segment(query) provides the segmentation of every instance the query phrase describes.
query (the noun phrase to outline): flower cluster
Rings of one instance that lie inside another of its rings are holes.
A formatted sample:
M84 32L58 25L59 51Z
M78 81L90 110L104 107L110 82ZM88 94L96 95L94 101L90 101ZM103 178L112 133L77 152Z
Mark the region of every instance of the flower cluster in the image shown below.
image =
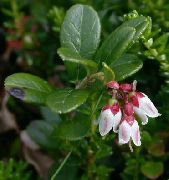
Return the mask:
M136 89L136 81L135 81L131 84L119 84L115 81L109 81L111 82L107 83L106 87L112 91L109 92L112 97L109 101L108 104L103 107L99 118L99 131L102 136L105 136L112 128L115 133L118 133L119 140L119 144L123 144L128 143L131 138L136 146L140 146L141 145L140 136L140 132L138 123L136 119L136 116L140 118L142 122L142 126L148 123L148 117L150 117L154 118L159 116L162 115L158 113L158 111L154 105L148 97L148 96L141 92L137 92Z

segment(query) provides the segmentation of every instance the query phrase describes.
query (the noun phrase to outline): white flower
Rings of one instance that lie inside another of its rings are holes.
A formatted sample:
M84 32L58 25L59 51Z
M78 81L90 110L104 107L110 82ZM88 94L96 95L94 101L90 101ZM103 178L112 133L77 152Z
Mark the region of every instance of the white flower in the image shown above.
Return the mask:
M129 141L131 137L133 141L136 146L140 146L141 145L140 136L139 126L137 122L134 118L133 116L129 116L125 118L124 119L120 125L119 126L119 144L125 144L129 142Z
M133 99L132 97L134 107L133 108L135 113L139 116L142 121L143 126L144 125L148 123L148 119L147 116L150 117L154 118L159 116L162 114L158 113L158 110L157 109L152 102L148 97L148 96L143 93L139 92L136 92L136 94Z
M100 115L99 120L99 131L102 136L105 136L113 127L113 131L116 132L117 132L118 127L121 120L122 114L120 109L118 105L117 104L113 104L115 105L109 106L109 105L104 107Z

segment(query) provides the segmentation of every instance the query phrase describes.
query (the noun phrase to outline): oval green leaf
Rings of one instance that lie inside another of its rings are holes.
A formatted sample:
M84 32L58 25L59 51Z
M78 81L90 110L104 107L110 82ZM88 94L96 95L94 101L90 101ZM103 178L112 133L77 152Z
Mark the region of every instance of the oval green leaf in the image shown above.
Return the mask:
M5 87L8 92L15 97L27 102L44 104L46 100L46 96L52 92L53 91L53 87L52 87L45 81L37 76L26 73L16 73L9 76L5 79Z
M163 163L159 162L147 162L143 164L142 164L141 168L141 172L147 177L151 179L156 179L162 174L164 170Z
M84 5L74 5L68 10L61 28L61 46L69 49L77 53L83 57L89 59L91 59L97 49L100 40L100 36L101 28L100 21L96 11L92 8L90 6Z
M75 109L85 102L88 96L88 92L87 90L79 89L59 89L47 97L47 106L53 111L61 114L62 113L67 113Z
M136 56L131 54L124 54L123 56L118 59L118 61L117 61L111 65L111 67L113 70L115 74L115 79L118 81L123 80L128 77L132 75L141 69L143 65L142 61Z
M105 41L104 41L102 45L98 51L95 60L100 63L104 61L107 65L109 65L116 61L116 60L120 58L120 57L127 49L129 45L132 41L136 31L135 30L134 28L130 27L119 27L109 35Z

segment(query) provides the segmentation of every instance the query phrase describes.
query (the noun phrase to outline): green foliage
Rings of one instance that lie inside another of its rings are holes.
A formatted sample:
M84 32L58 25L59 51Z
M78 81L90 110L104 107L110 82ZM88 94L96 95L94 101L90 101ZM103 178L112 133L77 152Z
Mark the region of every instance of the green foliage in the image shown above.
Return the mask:
M163 172L163 164L160 162L147 162L145 163L141 166L141 170L143 174L147 177L151 179L155 179L159 177Z
M17 73L7 77L5 81L5 86L6 90L10 93L15 97L21 99L26 102L37 103L44 104L46 100L46 96L53 91L53 89L47 82L36 76L30 74L22 73Z
M95 61L84 59L86 58L83 58L78 54L67 48L59 48L57 52L58 52L58 53L64 62L65 61L66 61L74 63L79 64L85 67L88 75L89 75L97 71L97 65L98 67L97 63L93 62Z
M53 139L52 141L51 134L53 130L53 125L55 124L51 124L48 122L40 120L36 120L29 124L29 125L26 130L28 134L31 138L31 139L42 147L46 149L56 149L58 145Z
M26 162L21 161L17 162L12 159L11 159L7 162L0 161L0 180L10 180L14 179L16 180L20 180L25 179L23 180L28 180L32 177L29 176L31 176L30 172L27 171L28 165Z
M61 28L61 46L69 49L77 53L83 57L89 59L87 58L91 59L93 56L98 46L100 39L100 29L101 31L100 22L97 14L90 6L80 5L75 5L70 8L66 15Z
M119 58L117 62L113 63L111 66L116 76L115 80L116 79L118 81L125 79L130 76L132 75L141 69L143 64L141 60L136 56L132 54L125 54Z
M105 62L109 65L116 61L126 50L131 42L132 42L135 32L135 29L131 27L119 27L109 35L100 48L97 53L96 57L96 61L98 61L99 62L104 60L104 62Z
M36 76L25 73L18 73L8 76L5 81L5 88L13 96L26 102L43 105L40 109L42 116L29 123L26 130L31 139L37 143L45 152L49 152L55 162L52 173L55 179L118 179L132 179L161 178L168 178L168 174L166 165L169 161L168 154L165 149L168 145L168 122L169 114L168 110L169 102L169 46L168 41L169 36L168 31L169 23L168 2L164 0L152 1L143 0L135 1L134 0L126 1L119 0L115 1L86 0L60 1L55 2L44 0L40 3L38 2L34 3L28 2L22 5L14 0L5 3L9 4L10 10L5 6L2 10L3 13L11 17L10 21L5 22L5 27L15 29L16 33L8 37L8 39L18 40L24 41L27 34L32 41L32 44L23 43L22 49L16 51L18 56L22 59L21 71L34 72L56 86L56 88L52 87L48 82ZM142 147L134 149L134 153L129 153L125 147L117 146L117 140L112 133L105 137L101 138L98 134L98 119L101 108L106 104L108 98L105 94L105 84L111 80L124 81L132 82L136 78L141 91L145 92L153 98L155 103L163 116L157 120L149 120L149 124L145 127L141 134L142 140ZM23 18L23 12L24 8L26 9L25 13L29 12L31 21L24 26L18 19ZM21 29L17 26L16 20L25 28ZM33 24L37 26L35 32L31 31ZM18 172L22 175L22 179L28 175ZM81 3L73 6L72 2ZM13 99L15 108L18 104ZM123 15L126 11L131 13ZM70 157L68 156L71 151Z
M64 122L64 121L54 128L53 134L53 138L54 136L57 140L57 138L61 138L63 139L72 141L79 140L83 138L88 135L88 134L90 130L90 119L86 116L80 115L76 115L76 117L69 122Z
M88 96L88 91L80 89L59 89L55 91L55 92L48 96L47 100L47 104L49 108L55 112L60 113L67 113L75 109L85 102Z
M106 83L110 81L115 79L115 74L113 70L104 62L102 63L103 67L104 77L104 82Z

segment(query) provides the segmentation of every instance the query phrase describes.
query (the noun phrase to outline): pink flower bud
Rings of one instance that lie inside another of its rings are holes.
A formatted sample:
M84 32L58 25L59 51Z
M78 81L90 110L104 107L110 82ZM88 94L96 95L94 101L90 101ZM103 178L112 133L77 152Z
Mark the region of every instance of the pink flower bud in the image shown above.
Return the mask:
M132 126L135 120L134 116L127 116L123 119L126 121L127 121L127 123L131 126Z
M106 86L107 88L118 89L119 89L119 84L115 81L111 81L107 83Z
M117 104L115 104L111 106L111 110L114 115L118 113L120 109L119 105Z
M133 88L132 84L120 84L119 89L125 92L130 92L134 89Z
M124 112L127 116L131 116L134 112L132 103L126 103L124 106Z
M130 100L133 105L137 107L139 107L139 102L137 96L134 95L130 97Z

